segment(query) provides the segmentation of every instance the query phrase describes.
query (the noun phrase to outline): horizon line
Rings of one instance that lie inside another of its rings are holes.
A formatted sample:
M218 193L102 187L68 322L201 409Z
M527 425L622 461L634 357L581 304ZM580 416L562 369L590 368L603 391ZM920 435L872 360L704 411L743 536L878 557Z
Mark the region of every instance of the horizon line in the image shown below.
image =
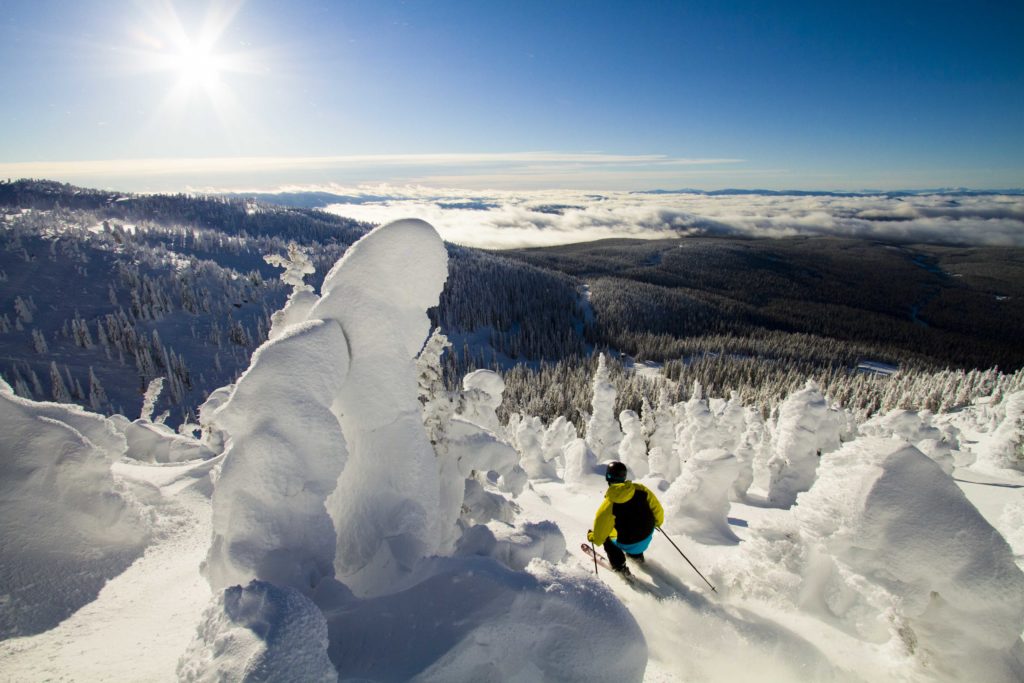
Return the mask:
M82 189L143 195L158 194L235 195L311 194L320 193L343 197L347 195L375 195L392 199L428 198L424 196L416 197L407 194L415 190L440 193L453 192L477 194L498 193L523 194L553 192L597 192L611 194L652 195L693 194L705 195L740 193L746 194L791 195L799 194L864 196L900 194L949 194L968 193L1016 196L1024 194L1024 187L949 186L941 187L895 187L890 189L872 188L847 189L827 188L789 187L781 189L753 186L724 186L711 189L655 187L629 190L622 189L582 190L574 188L549 187L541 190L507 189L494 188L489 190L460 187L437 187L416 183L395 184L384 182L349 185L334 183L281 184L273 188L245 188L190 187L177 191L138 191L91 187L51 177L34 176L0 178L0 185L21 182L51 182L62 183ZM5 167L0 162L0 177ZM444 198L444 194L438 194L436 198Z

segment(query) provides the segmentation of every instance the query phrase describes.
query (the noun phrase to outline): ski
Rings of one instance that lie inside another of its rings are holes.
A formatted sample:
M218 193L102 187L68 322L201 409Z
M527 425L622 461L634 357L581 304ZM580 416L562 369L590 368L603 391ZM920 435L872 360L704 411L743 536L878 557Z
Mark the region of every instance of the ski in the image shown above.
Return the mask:
M614 571L607 559L603 554L593 549L589 544L585 543L581 544L581 548L585 554L592 558L597 560L598 564L610 571Z

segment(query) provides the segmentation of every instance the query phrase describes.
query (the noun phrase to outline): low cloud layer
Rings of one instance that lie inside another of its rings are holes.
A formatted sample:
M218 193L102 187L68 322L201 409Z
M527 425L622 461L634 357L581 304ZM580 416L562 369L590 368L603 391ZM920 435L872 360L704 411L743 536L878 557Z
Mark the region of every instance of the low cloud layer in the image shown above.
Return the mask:
M916 242L997 246L1024 246L1024 195L923 194L919 195L811 195L739 194L735 195L610 193L598 195L567 192L508 193L440 193L435 189L377 187L345 190L346 202L329 205L328 210L340 215L378 223L404 217L420 217L433 223L445 239L464 245L496 249L564 244L610 238L636 238L653 239L691 235L726 235L773 238L806 235L823 235L855 237L902 243Z

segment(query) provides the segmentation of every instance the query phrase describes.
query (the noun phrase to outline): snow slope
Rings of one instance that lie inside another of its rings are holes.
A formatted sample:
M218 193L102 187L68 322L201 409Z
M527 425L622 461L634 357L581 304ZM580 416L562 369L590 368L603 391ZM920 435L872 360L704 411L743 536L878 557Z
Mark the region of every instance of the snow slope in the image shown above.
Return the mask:
M209 587L197 569L210 544L209 462L161 467L120 462L112 470L125 485L155 493L150 500L149 519L155 537L140 558L120 574L110 579L93 599L54 628L37 635L10 639L0 643L0 679L12 681L44 680L65 681L174 681L177 662L193 637L201 613L210 597ZM77 577L73 574L61 576L64 587L74 587ZM74 536L65 529L61 531L60 543L68 544Z
M748 681L753 668L759 681L835 680L839 681L920 680L899 671L900 659L804 612L743 595L723 579L737 552L735 548L703 546L673 534L673 539L718 588L719 595L712 594L674 549L659 536L648 553L651 569L635 571L645 586L638 591L602 570L591 590L606 601L608 588L636 618L648 651L643 681ZM162 494L161 524L169 529L128 570L111 580L95 599L49 632L0 642L0 680L177 681L176 665L192 639L211 594L198 569L210 540L210 500L202 495L208 463L169 466L119 465L117 471L126 480L157 486ZM390 661L404 674L445 647L504 615L509 604L481 601L481 593L451 592L452 578L446 590L432 591L447 584L443 578L427 585L423 592L372 604L356 636L344 639L359 654L358 670L367 677ZM584 538L604 485L596 475L587 485L569 486L554 481L533 485L519 500L526 518L555 520L568 540ZM1020 485L962 469L957 477L990 484L961 484L971 501L995 515L1024 499ZM785 512L735 503L730 514L736 534L747 538L752 526ZM453 613L438 610L447 602L477 606L469 622L440 635L436 622ZM594 569L572 541L562 570L580 574ZM381 660L380 634L392 633L402 624L411 638L391 638L395 646ZM545 635L557 650L576 646L577 635ZM577 628L585 633L591 628L585 620Z

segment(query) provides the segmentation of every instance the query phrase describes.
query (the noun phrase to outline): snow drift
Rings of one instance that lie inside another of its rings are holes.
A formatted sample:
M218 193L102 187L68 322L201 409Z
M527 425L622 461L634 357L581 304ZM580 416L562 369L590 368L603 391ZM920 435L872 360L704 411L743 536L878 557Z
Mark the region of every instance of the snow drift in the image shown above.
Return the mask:
M313 683L333 683L338 680L337 672L327 656L327 626L321 611L298 590L253 580L247 587L234 586L225 590L207 610L198 628L199 636L183 656L178 667L178 680L188 683L213 683L230 680L245 681L249 683L292 680Z
M920 673L931 679L1013 681L1024 675L1024 660L1020 636L1024 618L1024 578L1006 541L981 515L939 465L912 446L900 440L864 437L823 458L817 480L810 490L799 495L792 512L765 526L746 548L748 590L785 591L796 604L867 641L884 644L900 657L911 657Z
M96 597L106 580L120 573L141 554L149 540L149 531L131 494L112 477L110 464L125 453L126 441L105 418L65 404L37 403L15 396L9 385L0 380L0 588L5 595L0 612L0 638L37 633L47 630Z

